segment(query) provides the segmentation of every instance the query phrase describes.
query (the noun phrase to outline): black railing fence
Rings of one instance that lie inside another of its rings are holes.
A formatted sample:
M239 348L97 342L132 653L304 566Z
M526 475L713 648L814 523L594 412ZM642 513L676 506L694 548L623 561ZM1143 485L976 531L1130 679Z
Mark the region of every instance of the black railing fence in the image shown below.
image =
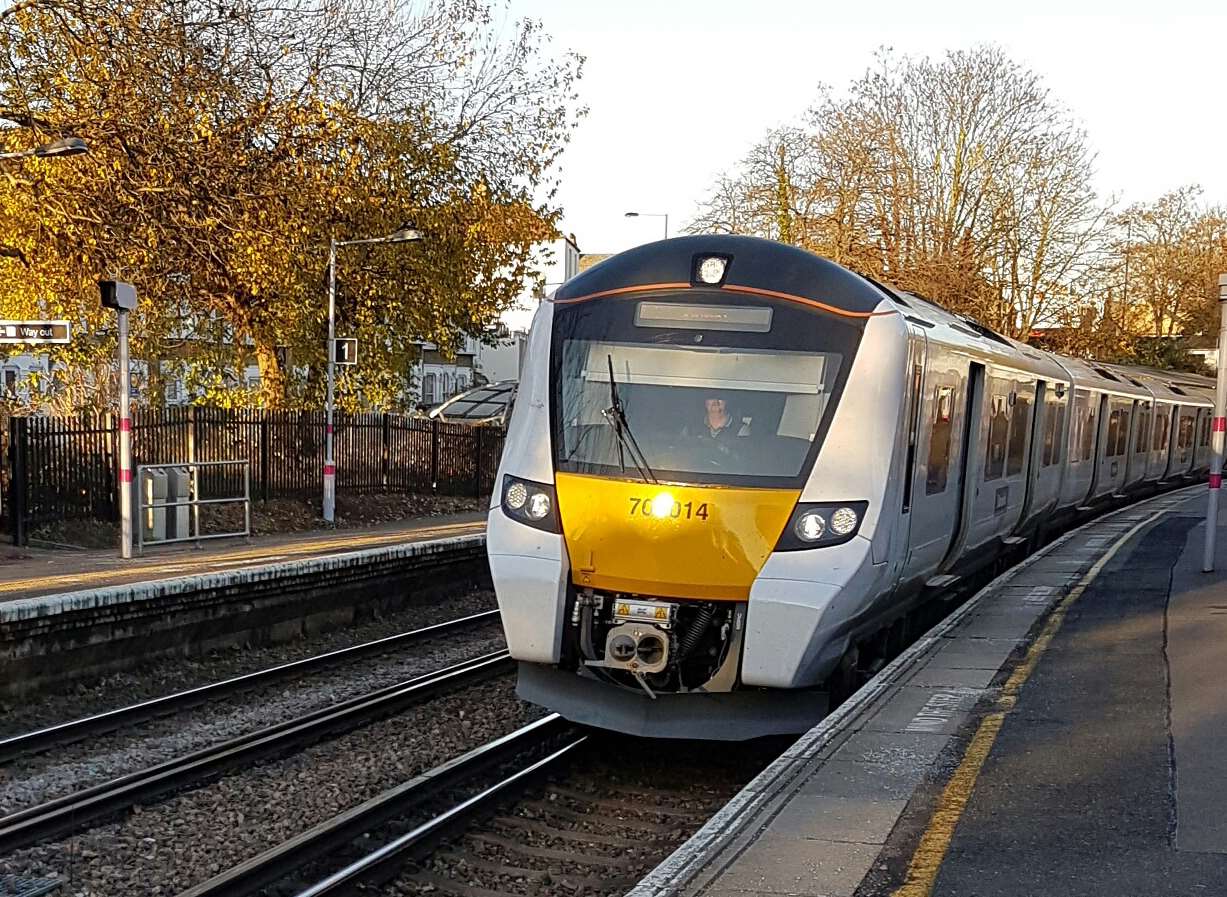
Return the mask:
M321 494L326 431L324 412L270 412L193 407L134 412L132 436L133 464L165 464L198 461L248 460L254 501L279 498L317 499ZM3 522L16 544L25 544L30 528L63 520L117 521L118 418L111 414L87 414L70 417L11 417L6 431ZM369 413L335 416L334 437L338 494L429 493L482 496L491 492L504 440L501 430L391 414ZM200 472L200 498L232 494L243 487L233 467Z

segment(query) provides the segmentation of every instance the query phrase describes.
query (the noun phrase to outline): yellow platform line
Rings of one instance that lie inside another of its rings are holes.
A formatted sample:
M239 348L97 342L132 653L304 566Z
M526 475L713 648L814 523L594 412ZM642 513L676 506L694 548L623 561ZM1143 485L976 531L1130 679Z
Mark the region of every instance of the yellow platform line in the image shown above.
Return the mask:
M456 535L458 531L481 531L485 526L484 520L465 523L447 524L403 532L356 535L343 539L331 538L279 544L192 557L176 556L173 560L147 565L138 562L129 567L40 576L0 582L0 595L31 590L56 590L62 587L77 589L94 585L124 584L145 581L128 577L148 577L151 582L163 574L182 576L224 571L216 568L229 564L239 568L275 556L282 559L307 555L326 556L365 548L419 541L438 536Z
M970 798L983 765L993 746L1007 714L1016 705L1020 691L1062 625L1068 610L1093 582L1111 559L1137 532L1166 513L1167 509L1156 512L1129 529L1087 572L1058 604L1023 660L1008 679L995 703L995 709L982 719L958 767L943 790L936 809L911 859L904 883L894 891L893 897L929 897L959 822Z

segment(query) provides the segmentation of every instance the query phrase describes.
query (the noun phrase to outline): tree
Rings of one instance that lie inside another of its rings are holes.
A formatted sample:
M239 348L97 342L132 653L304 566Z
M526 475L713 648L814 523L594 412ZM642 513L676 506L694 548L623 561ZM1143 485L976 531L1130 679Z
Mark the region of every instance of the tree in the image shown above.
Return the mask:
M1092 159L1084 134L1045 90L1038 76L1008 59L998 47L980 47L949 54L938 62L879 54L877 65L839 96L824 91L808 115L808 127L771 132L706 201L689 229L694 233L731 220L734 209L740 226L765 236L790 235L792 241L853 267L918 292L957 311L974 314L1005 333L1024 336L1038 324L1057 320L1060 303L1093 263L1106 220L1091 185Z
M144 301L134 321L134 353L158 372L163 365L185 368L211 401L318 404L325 339L327 241L383 235L412 222L428 236L421 244L346 249L337 270L339 332L363 340L363 365L340 379L341 402L387 408L403 393L418 341L429 340L448 350L462 335L482 333L514 300L528 271L532 244L552 235L559 212L552 202L558 158L580 114L574 90L583 62L572 54L551 58L539 24L519 22L507 40L488 0L430 0L420 8L405 0L375 5L353 0L45 0L0 19L0 118L14 125L0 134L8 148L31 146L58 135L79 134L92 146L89 157L31 163L0 182L0 219L6 235L0 261L0 301L4 316L68 316L86 336L60 359L75 373L112 352L111 320L98 310L95 278L116 275L135 282ZM260 388L248 392L234 377L253 358L261 369Z
M1227 269L1227 214L1221 209L1203 207L1200 187L1187 186L1166 194L1153 203L1132 205L1115 220L1116 272L1122 283L1122 292L1127 296L1140 334L1158 337L1215 332L1218 328L1217 275Z

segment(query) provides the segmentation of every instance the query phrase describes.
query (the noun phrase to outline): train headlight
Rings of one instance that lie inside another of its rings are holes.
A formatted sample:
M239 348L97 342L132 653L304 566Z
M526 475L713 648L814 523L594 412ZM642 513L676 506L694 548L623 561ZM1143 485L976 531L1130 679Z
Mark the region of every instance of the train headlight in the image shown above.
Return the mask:
M504 475L501 505L505 514L512 519L529 526L553 533L559 532L554 486Z
M535 520L540 520L546 517L550 513L551 507L551 502L549 496L543 492L537 492L532 495L528 503L528 507L527 512L529 517Z
M518 510L524 507L528 500L528 487L522 482L514 482L506 491L505 501L509 509Z
M837 545L848 541L856 536L868 505L866 501L853 502L815 503L798 503L774 550L781 551L793 551Z
M717 285L721 283L725 275L728 262L728 258L717 256L708 256L700 259L697 266L697 280L703 284L712 285Z
M854 508L844 506L835 510L830 516L830 526L833 533L840 536L845 536L855 531L859 521L859 516Z
M804 542L809 543L815 542L821 538L827 529L827 524L822 514L816 511L810 511L800 515L797 519L795 526L796 535Z

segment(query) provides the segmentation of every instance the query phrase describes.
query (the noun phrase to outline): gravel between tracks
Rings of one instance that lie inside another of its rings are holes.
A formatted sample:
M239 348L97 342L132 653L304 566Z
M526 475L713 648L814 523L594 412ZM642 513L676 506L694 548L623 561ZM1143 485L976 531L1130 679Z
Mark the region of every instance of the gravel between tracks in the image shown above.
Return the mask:
M492 682L475 685L278 762L242 772L135 813L122 822L97 828L73 839L19 851L0 860L0 873L46 877L59 875L69 880L60 893L74 897L166 897L189 887L431 767L519 727L540 716L543 711L521 703L514 697L514 677L508 676Z
M276 645L244 646L217 650L201 656L160 658L129 670L66 686L62 691L39 694L8 704L0 700L0 737L6 737L218 681L433 624L497 608L493 590L481 589L408 607L396 613Z
M307 713L506 647L501 628L496 621L472 632L451 634L401 651L262 688L147 722L136 727L81 742L50 752L16 760L0 772L0 816L60 796Z

